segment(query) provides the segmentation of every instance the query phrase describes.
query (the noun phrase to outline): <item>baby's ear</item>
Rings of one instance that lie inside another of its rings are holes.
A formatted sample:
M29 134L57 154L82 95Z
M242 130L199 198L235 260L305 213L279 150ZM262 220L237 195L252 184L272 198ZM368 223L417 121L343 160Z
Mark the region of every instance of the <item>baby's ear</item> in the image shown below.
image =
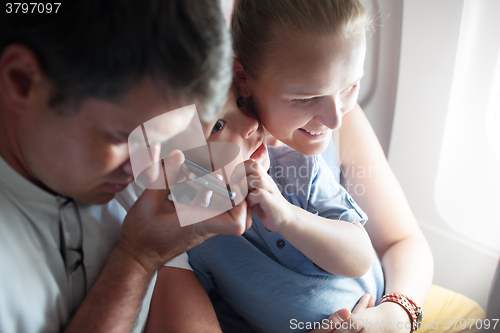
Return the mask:
M236 58L234 58L233 72L233 76L234 82L237 88L239 96L246 98L251 96L251 91L248 85L248 77L243 68L243 66L240 61Z

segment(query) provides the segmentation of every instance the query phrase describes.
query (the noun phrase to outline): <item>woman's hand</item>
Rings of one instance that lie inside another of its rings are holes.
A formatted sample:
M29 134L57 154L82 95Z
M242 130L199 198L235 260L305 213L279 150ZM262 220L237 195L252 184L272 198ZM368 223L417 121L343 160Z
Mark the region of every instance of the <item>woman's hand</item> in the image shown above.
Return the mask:
M311 331L308 333L325 333L336 332L336 329L341 329L342 327L349 328L349 320L344 325L344 322L350 318L351 312L347 309L344 308L339 310L334 313L326 320L324 325L320 328ZM364 294L358 302L353 311L352 314L353 315L364 310L375 306L376 299L376 295Z
M321 328L310 331L309 333L358 333L356 332L371 333L381 332L388 333L406 333L410 332L411 323L409 317L403 308L396 303L386 302L374 307L375 300L375 296L371 295L364 295L360 300L351 314L348 309L340 309L329 317L326 324Z
M370 333L374 332L397 333L406 333L410 332L411 324L409 316L401 306L395 303L390 302L386 302L377 306L364 309L356 313L353 312L352 316L338 329L331 332L340 333L349 333L362 332Z
M360 299L355 307L352 312L353 315L368 308L375 307L376 299L376 295L364 294Z
M323 320L322 323L322 327L320 328L309 331L309 333L327 333L336 332L336 327L340 328L345 321L350 317L351 313L348 309L343 308L337 311L331 315L330 316L327 320Z

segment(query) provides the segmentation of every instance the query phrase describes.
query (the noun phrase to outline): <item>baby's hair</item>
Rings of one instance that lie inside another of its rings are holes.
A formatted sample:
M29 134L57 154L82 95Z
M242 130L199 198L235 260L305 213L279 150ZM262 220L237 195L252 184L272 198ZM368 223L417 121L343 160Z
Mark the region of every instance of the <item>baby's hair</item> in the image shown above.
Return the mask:
M271 53L277 39L284 36L283 33L293 36L302 33L311 33L321 35L329 35L348 38L351 34L359 32L360 27L364 31L371 27L371 21L368 14L358 0L236 0L231 26L233 41L233 46L236 57L240 60L247 74L252 78L256 78L263 68L265 60Z

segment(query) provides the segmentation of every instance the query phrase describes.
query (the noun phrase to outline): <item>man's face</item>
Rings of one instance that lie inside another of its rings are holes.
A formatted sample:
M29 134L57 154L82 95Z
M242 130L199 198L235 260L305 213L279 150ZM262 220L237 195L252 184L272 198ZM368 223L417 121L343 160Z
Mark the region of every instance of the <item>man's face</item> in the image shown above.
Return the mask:
M49 190L85 202L103 204L112 199L116 193L124 189L133 180L133 176L129 158L128 137L132 130L152 118L183 106L157 89L150 80L145 79L133 89L120 101L112 102L89 98L83 101L71 115L61 115L55 110L48 107L49 89L44 99L34 102L19 128L21 150L26 162L27 171L45 187ZM155 124L157 129L147 135L151 144L163 142L185 129L194 115L194 111L167 117L167 121Z

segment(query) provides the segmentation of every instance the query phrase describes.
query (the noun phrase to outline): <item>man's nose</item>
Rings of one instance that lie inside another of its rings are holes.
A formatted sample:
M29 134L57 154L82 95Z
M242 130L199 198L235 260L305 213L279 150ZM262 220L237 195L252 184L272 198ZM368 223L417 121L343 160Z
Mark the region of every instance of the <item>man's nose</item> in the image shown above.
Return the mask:
M158 178L160 174L161 164L160 156L161 150L161 144L154 144L149 147L149 159L151 160L145 163L151 165L145 169L139 176L141 182L148 185L154 183ZM124 164L123 169L127 173L128 164L130 164L130 161L128 161ZM131 165L129 170L132 170Z
M320 105L321 109L317 117L318 121L325 126L331 129L335 129L339 128L342 123L342 102L338 96L326 96L322 104Z
M133 171L131 161L129 158L122 166L122 171L123 169L124 173L130 176L133 176Z

